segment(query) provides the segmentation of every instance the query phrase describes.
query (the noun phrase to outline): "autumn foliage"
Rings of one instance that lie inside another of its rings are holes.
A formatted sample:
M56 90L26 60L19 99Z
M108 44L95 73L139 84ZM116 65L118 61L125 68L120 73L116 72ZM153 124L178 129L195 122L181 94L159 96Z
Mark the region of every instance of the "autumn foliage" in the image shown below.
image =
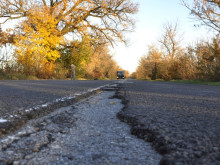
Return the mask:
M108 50L107 44L102 46L97 46L93 52L93 54L90 58L90 64L89 62L86 66L86 77L89 78L95 78L100 79L98 78L105 79L116 79L116 74L117 70L120 70L120 68L117 64L113 59Z
M178 40L177 25L171 26L165 26L165 30L157 44L154 44L149 46L147 54L139 59L139 64L136 71L133 76L139 79L149 79L156 80L154 79L175 80L193 80L198 79L208 81L220 81L220 39L218 35L209 41L202 40L192 45L184 47L180 40Z
M31 0L5 0L0 2L0 17L5 18L4 24L9 20L17 19L20 23L16 27L13 32L13 44L16 48L14 56L20 69L24 74L37 76L39 78L51 78L55 75L57 76L63 74L68 77L71 63L75 63L78 76L82 76L86 74L87 69L86 67L91 60L91 56L96 53L92 52L96 49L97 45L105 45L109 42L112 46L116 41L121 41L125 42L124 33L132 30L134 25L134 19L132 15L137 12L137 4L129 0ZM1 43L10 42L5 40L4 33L1 33ZM115 63L110 63L107 65L115 65ZM105 77L110 77L107 73ZM72 36L70 38L66 36Z
M36 8L32 10L32 15L28 17L25 21L22 22L22 31L16 35L15 43L16 49L15 54L19 64L22 64L25 74L30 74L35 75L40 78L49 78L53 74L54 66L55 61L60 57L59 47L64 41L63 36L59 35L59 33L56 28L56 21L50 14L46 9L40 9Z
M159 35L161 36L156 44L150 45L147 54L139 59L139 64L135 73L133 73L133 77L141 79L149 79L156 80L154 79L174 80L172 79L193 80L198 79L208 81L220 81L220 17L220 0L198 0L189 1L185 0L181 0L182 4L190 10L191 14L194 18L200 22L200 25L208 27L211 30L216 33L216 35L206 40L202 40L188 46L184 46L184 45L181 41L182 36L178 32L178 28L177 24L173 24L167 23L163 28L164 31Z

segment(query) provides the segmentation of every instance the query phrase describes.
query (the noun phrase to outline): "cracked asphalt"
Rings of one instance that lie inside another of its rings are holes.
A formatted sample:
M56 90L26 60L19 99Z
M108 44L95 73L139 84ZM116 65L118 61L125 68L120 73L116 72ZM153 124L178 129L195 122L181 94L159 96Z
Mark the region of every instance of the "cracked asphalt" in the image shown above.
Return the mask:
M167 82L155 82L131 80L113 81L51 81L0 81L0 91L1 102L0 107L0 128L2 135L0 142L0 164L157 164L164 165L168 164L175 165L220 165L220 87L213 86L171 83ZM14 121L15 125L11 125L9 121L11 114L14 119L16 114L21 116ZM21 118L25 120L20 126L11 131L7 132L8 128L12 128L21 122ZM108 84L113 84L102 93L99 87ZM23 111L26 115L22 115Z
M80 164L91 165L103 164L118 165L124 164L133 165L154 165L159 163L161 156L152 149L151 145L136 137L130 134L130 127L126 124L117 119L116 115L123 107L121 100L113 98L115 92L103 92L85 99L78 103L68 107L61 108L46 116L29 121L26 125L16 132L1 139L0 144L0 164L58 164L70 164L76 165Z
M131 128L131 133L148 142L151 142L152 146L163 156L159 164L198 165L220 165L220 87L218 86L197 85L189 84L183 84L164 82L138 81L134 80L130 80L121 85L121 89L118 93L118 97L124 98L125 108L117 115L121 120L130 124Z
M60 80L22 80L17 81L0 81L0 137L6 134L13 132L17 129L24 125L28 120L40 117L48 114L52 112L56 109L62 107L70 105L84 98L96 93L103 86L114 83L116 81L104 81L100 80L94 81L82 81Z

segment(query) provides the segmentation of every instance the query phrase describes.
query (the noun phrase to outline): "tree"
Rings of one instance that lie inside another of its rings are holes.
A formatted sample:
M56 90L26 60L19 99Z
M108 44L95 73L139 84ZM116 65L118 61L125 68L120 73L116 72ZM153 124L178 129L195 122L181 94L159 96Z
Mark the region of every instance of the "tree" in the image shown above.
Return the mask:
M145 55L141 57L139 61L138 66L135 72L135 77L138 79L148 79L149 77L149 70L150 72L149 68L150 70L149 64L147 58L147 56Z
M76 40L69 43L67 47L65 47L61 50L61 54L60 58L57 59L57 63L59 63L61 68L60 69L65 68L63 69L68 70L70 69L70 65L73 64L76 66L76 75L77 77L82 76L85 74L85 68L87 64L90 60L90 56L92 55L93 49L92 45L91 45L89 36L84 36L81 42ZM70 72L69 74L67 77L71 76L70 75Z
M182 39L183 39L182 35L179 35L178 28L178 24L177 22L173 24L174 23L171 23L167 22L163 27L162 37L159 39L159 43L160 43L162 48L164 49L166 53L165 56L171 60L174 60L182 50L181 45Z
M180 78L184 80L191 80L196 79L197 70L196 68L197 64L195 52L192 47L193 46L188 46L185 50L183 54L181 54L178 58L178 62L177 60L179 67L178 66L180 77Z
M56 21L56 29L59 33L60 37L70 33L74 33L74 37L79 38L89 34L95 43L100 42L105 42L107 41L113 44L116 39L121 41L125 41L123 34L124 32L132 30L134 25L134 18L131 16L137 12L138 5L134 3L129 0L30 0L5 0L0 2L0 17L8 16L5 22L10 19L28 18L42 14L46 13L49 16ZM35 23L29 22L35 31L39 29L35 27ZM43 19L38 19L39 22L44 22L48 17L44 18L40 17ZM39 13L35 13L37 9Z
M199 74L199 78L204 80L213 81L220 81L220 44L220 39L217 37L213 39L212 42L206 42L202 41L196 45L196 49L195 49L198 62L198 66L197 64Z
M14 38L15 36L14 35L9 33L10 32L5 32L1 30L1 25L0 27L0 45L6 45L8 43L13 44L14 42Z
M116 79L116 71L119 70L119 66L117 64L112 58L113 57L109 54L109 50L107 46L108 45L99 45L94 48L93 53L90 58L90 63L89 61L85 69L86 77L87 78L94 78L111 79Z
M167 72L164 72L164 78L168 80L171 79L178 79L179 77L177 60L179 55L180 56L183 52L183 50L181 46L182 38L183 38L181 34L180 36L178 29L178 25L177 23L173 24L168 22L163 27L164 31L162 32L162 36L159 40L159 42L161 45L161 47L164 52L164 64L168 64L163 66L163 70Z
M10 68L9 65L10 61L12 61L12 57L11 50L13 50L14 49L12 44L14 43L14 35L12 34L10 34L9 30L6 32L2 31L1 26L0 27L0 72L4 70L4 71L9 72L7 71L11 70L11 66L14 64L11 64Z
M187 7L191 12L192 15L196 17L195 18L203 22L202 23L202 24L209 27L210 28L220 33L220 1L218 0L195 0L193 1L193 5L189 5L185 0L182 0L183 5Z
M22 64L24 72L27 74L34 74L44 78L52 75L55 61L60 58L62 52L70 52L74 58L70 58L77 64L81 64L84 59L84 55L88 55L89 51L86 47L82 45L84 38L88 36L90 39L89 44L102 44L108 42L112 44L117 41L124 41L125 43L124 33L132 30L134 26L134 18L131 16L137 12L138 5L128 0L31 0L33 1L25 0L5 0L0 2L0 17L6 17L4 23L11 19L21 19L23 23L17 26L15 34L16 35L15 46L17 47L16 54L19 63ZM64 42L64 36L69 34L72 35L73 44L69 46L68 42Z
M130 76L130 72L127 70L123 71L125 72L125 78L129 78Z
M55 60L61 56L59 50L60 46L63 42L63 37L59 35L60 33L56 28L57 21L52 17L50 15L46 10L40 11L36 8L32 9L32 13L22 24L22 29L17 35L15 41L16 50L15 52L18 63L22 64L26 75L31 75L29 74L35 75L41 78L48 78L53 74L54 64Z
M163 53L154 45L150 45L148 49L149 49L148 56L148 58L147 58L151 64L152 74L151 73L151 78L152 80L156 80L160 72L159 64L161 61L162 55Z

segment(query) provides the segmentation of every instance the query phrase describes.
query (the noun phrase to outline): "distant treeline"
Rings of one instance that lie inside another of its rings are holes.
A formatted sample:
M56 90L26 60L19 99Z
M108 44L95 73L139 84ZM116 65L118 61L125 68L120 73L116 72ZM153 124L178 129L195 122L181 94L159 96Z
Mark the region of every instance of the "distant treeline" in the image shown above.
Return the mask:
M140 59L138 67L136 71L132 76L139 79L147 79L149 78L153 80L158 79L171 80L175 79L186 80L184 79L193 80L198 79L208 81L220 81L220 22L219 18L220 8L220 2L217 0L195 0L191 2L185 0L181 0L181 4L187 8L190 12L191 16L198 22L193 26L197 27L204 26L217 35L211 37L207 35L208 39L199 41L191 45L187 46L183 46L183 35L179 34L177 23L173 24L169 23L165 25L163 31L160 35L161 36L158 40L158 42L151 45L149 47L148 53Z
M155 43L149 46L148 53L139 59L139 64L135 73L132 74L133 78L144 79L149 79L156 80L154 79L175 80L194 80L198 79L208 81L220 81L220 41L219 34L209 40L202 40L197 42L193 45L191 45L184 47L182 43L182 35L178 35L178 29L177 24L171 24L169 23L164 26L164 31L157 43Z

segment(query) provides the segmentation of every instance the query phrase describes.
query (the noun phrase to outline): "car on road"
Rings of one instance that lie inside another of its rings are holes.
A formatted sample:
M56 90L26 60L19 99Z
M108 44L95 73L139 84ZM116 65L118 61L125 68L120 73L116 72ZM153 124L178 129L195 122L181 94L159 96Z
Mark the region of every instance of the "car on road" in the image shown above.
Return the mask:
M117 71L117 79L124 79L125 77L124 71Z

